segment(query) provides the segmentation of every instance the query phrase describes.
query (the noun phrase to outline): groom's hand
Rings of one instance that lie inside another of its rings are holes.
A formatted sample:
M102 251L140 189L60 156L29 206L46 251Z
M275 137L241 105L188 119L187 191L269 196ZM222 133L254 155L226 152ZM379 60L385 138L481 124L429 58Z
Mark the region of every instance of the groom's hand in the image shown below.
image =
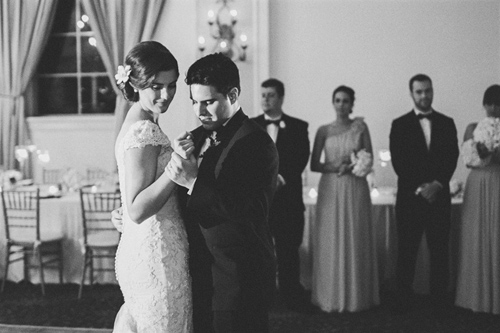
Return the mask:
M166 165L165 171L170 179L179 185L187 188L191 189L196 179L198 172L198 164L196 159L191 153L186 160L174 151L171 156L171 161Z
M192 139L192 135L191 133L186 131L178 136L174 141L173 144L173 148L175 152L176 153L180 156L185 159L188 159L191 154L194 150L195 147Z

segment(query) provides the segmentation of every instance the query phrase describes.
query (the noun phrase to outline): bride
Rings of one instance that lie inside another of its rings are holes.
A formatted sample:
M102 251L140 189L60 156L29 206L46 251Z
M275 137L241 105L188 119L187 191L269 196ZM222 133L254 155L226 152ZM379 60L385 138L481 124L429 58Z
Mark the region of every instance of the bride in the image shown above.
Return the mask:
M119 66L116 78L118 86L127 100L133 103L122 126L116 142L115 151L118 168L123 207L123 231L116 257L116 274L125 302L115 318L114 332L192 332L192 323L191 282L188 270L188 246L187 237L176 199L176 184L171 181L163 171L170 159L172 148L168 138L158 125L159 116L166 112L176 92L176 84L179 74L177 61L167 48L158 42L147 41L137 44L127 55L124 66Z

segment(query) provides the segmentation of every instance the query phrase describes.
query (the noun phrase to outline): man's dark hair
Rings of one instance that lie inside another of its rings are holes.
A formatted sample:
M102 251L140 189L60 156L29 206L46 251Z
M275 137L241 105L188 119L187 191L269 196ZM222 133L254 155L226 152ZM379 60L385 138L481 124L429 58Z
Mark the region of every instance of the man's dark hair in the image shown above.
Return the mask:
M261 84L261 87L266 88L270 88L268 87L275 88L275 89L279 97L283 97L285 93L285 90L284 85L280 80L273 78L271 78L266 80Z
M226 96L235 86L238 90L238 96L241 91L240 82L239 71L235 63L229 58L221 53L214 53L201 58L191 65L187 72L185 81L188 85L197 84L208 86L212 86L216 88L218 92Z
M484 94L483 101L483 105L491 105L500 106L500 85L495 84L487 88Z
M420 82L429 81L431 84L432 86L432 81L430 77L428 75L422 74L417 74L410 79L409 83L409 87L410 91L413 91L413 83L416 81Z

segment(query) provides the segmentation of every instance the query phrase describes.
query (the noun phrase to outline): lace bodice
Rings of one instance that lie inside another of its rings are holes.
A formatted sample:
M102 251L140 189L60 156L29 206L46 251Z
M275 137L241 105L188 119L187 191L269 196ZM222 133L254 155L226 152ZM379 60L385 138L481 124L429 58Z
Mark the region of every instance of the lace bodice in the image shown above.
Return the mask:
M368 128L362 118L354 118L348 130L341 133L335 133L332 129L332 125L327 125L327 136L325 140L324 150L325 152L325 163L329 163L341 160L350 159L350 156L353 151L359 151L362 147L362 142L361 137L363 132Z
M123 207L123 231L116 257L116 275L124 296L126 310L120 312L115 323L115 332L120 332L131 325L125 324L132 322L136 332L191 332L191 317L192 311L190 278L188 272L188 243L175 192L170 197L158 213L139 224L130 219L126 203L125 178L125 152L130 149L142 149L148 145L162 146L157 161L150 161L157 164L157 178L161 175L170 159L172 151L169 139L156 124L146 120L133 123L116 147L116 153Z

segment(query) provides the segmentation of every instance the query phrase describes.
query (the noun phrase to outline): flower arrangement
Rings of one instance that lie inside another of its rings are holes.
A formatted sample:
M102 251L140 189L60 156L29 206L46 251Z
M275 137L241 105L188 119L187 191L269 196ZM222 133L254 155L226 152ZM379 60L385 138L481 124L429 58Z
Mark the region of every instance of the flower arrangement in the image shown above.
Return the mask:
M373 161L372 155L364 149L359 150L361 151L351 153L351 158L352 174L358 177L365 177L372 171Z
M124 67L125 66L120 65L118 68L117 74L115 76L116 81L117 85L119 85L123 83L126 83L129 79L131 71L131 67L128 65Z
M13 187L19 181L23 179L22 174L21 172L17 170L11 169L12 170L8 170L1 172L0 173L0 186L1 186L8 189L9 188Z
M487 117L480 121L473 132L473 138L466 141L462 144L462 156L465 164L470 167L482 167L488 165L491 158L491 153L500 146L500 119L491 117Z
M82 184L82 180L83 178L76 170L72 168L68 168L64 173L62 176L62 184L65 190L76 191Z

